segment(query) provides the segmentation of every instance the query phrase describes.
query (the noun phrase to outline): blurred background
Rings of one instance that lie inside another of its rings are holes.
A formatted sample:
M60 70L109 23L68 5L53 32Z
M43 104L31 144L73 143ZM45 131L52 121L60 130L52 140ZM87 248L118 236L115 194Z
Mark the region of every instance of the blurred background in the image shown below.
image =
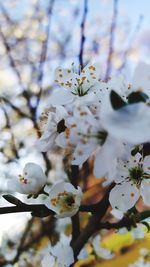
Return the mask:
M87 62L98 63L101 78L106 79L112 75L123 74L130 83L134 69L140 60L150 64L150 18L149 14L150 6L149 0L76 0L0 0L0 196L0 205L5 206L9 204L1 197L6 190L6 181L21 172L25 164L30 161L40 164L47 173L49 185L61 177L66 180L66 176L61 154L40 154L36 147L36 140L40 136L39 119L41 112L48 107L50 95L54 87L53 76L56 66L69 67L73 61L76 65L81 64L81 51L84 66ZM46 245L49 239L57 239L58 229L54 229L55 220L51 218L41 220L22 213L23 214L0 215L0 266L19 266L30 267L39 266L39 258L36 252ZM134 262L138 256L140 247L150 247L149 236L146 236L146 241L133 242L131 235L115 237L117 244L110 245L114 236L106 235L105 245L116 250L117 257L110 262L98 262L96 266L112 266L117 264L126 267L130 263ZM90 180L87 174L83 186L87 193L84 200L93 201L92 196L100 197L101 185L94 179ZM58 222L56 228L63 229L66 221ZM24 199L21 195L17 194L20 199ZM67 221L68 228L71 221ZM126 246L127 250L120 250ZM86 266L90 266L90 259ZM38 199L33 202L43 201ZM132 248L132 254L130 249L129 244Z

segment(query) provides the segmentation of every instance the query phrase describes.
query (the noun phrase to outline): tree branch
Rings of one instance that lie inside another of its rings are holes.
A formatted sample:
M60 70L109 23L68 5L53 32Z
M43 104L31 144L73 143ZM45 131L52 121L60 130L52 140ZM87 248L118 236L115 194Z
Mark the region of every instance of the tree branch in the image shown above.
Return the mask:
M109 194L111 190L114 186L114 182L108 189L102 200L97 203L98 204L91 205L92 212L93 214L90 219L87 225L81 233L80 235L73 245L74 256L75 258L76 259L80 251L86 243L91 236L98 230L100 221L104 216L110 204L109 201Z
M111 65L113 52L114 50L114 36L116 28L116 22L118 11L118 0L114 0L113 3L113 14L111 26L110 31L110 37L109 44L108 57L107 59L106 68L105 81L107 81L110 75L112 66Z
M84 5L83 16L80 27L81 27L81 37L80 44L79 59L79 64L82 70L83 66L83 57L84 51L85 35L85 27L86 19L88 11L88 0L84 0Z

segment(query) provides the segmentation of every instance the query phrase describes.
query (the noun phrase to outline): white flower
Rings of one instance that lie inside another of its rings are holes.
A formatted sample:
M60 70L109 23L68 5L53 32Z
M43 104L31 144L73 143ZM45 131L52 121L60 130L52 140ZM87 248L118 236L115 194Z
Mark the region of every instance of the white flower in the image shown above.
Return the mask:
M59 182L52 186L52 187L49 193L49 196L45 203L45 204L48 208L52 210L56 213L56 217L59 218L70 217L76 214L79 209L80 204L81 200L82 194L81 188L79 187L76 189L72 184L63 182Z
M125 161L119 160L117 168L116 177L115 181L117 184L111 191L109 196L109 200L113 208L125 212L133 207L136 203L141 195L145 204L150 206L150 197L149 199L150 191L150 156L146 156L143 161L143 157L138 152L135 157L130 156L129 160Z
M113 111L107 113L107 111L103 113L101 117L103 125L107 131L111 133L111 135L118 139L118 140L122 140L128 142L132 144L137 144L146 142L150 141L150 107L148 106L144 103L140 102L141 103L132 104L128 105L117 110L113 110Z
M9 190L11 189L12 191L17 192L24 194L37 194L43 187L46 183L47 178L42 169L38 164L32 163L27 163L24 168L23 170L23 174L19 174L17 179L17 177L8 180L7 186Z
M101 242L100 243L101 239L101 238L98 234L97 236L93 238L92 243L94 250L95 254L100 258L102 259L109 260L113 258L114 257L114 253L113 253L107 249L102 247Z
M56 263L55 257L53 256L48 252L47 252L44 257L41 263L42 265L42 267L49 267L47 266L51 267L55 267L56 266L55 262Z
M137 261L133 263L128 265L128 267L150 267L150 262L146 260L148 259L147 258L149 255L149 250L146 248L141 248L140 251L140 255L141 255Z
M60 67L57 68L55 72L55 82L59 84L62 88L53 92L51 95L50 99L50 103L53 105L65 105L72 102L76 101L80 101L80 103L89 104L94 102L97 101L97 96L101 93L99 89L100 85L100 83L98 75L96 66L88 64L84 69L79 72L75 70L73 64L71 69L64 69Z
M132 264L129 264L128 267L150 267L150 262L146 262L144 258L142 257L140 257L137 261Z
M137 224L136 226L138 227L133 228L131 232L133 237L135 240L139 240L144 238L146 234L145 230L145 226L142 224Z
M65 130L65 117L67 116L67 112L66 111L63 107L59 106L58 106L54 108L53 107L53 111L49 111L49 110L45 113L42 114L41 123L42 121L42 128L44 125L43 133L40 139L38 140L37 145L40 151L45 152L49 150L54 148L56 145L55 141L58 135Z
M56 141L58 145L64 148L69 148L73 150L72 157L72 165L81 165L89 158L94 155L95 159L94 164L94 175L98 178L105 176L105 175L111 179L114 175L116 163L116 157L122 153L122 143L110 136L104 128L99 117L95 116L91 112L87 107L83 106L77 106L74 110L73 115L66 119L66 126L67 126L66 130L57 137Z
M42 261L42 267L68 267L74 262L74 258L73 251L70 245L68 244L67 239L63 238L63 240L62 240L53 247L48 246L50 247L47 250L45 255Z

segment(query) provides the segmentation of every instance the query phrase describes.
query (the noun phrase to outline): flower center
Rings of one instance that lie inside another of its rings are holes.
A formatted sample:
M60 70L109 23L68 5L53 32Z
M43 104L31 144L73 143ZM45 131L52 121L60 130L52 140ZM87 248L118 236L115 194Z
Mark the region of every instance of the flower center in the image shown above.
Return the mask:
M72 90L72 94L77 95L81 97L87 95L89 90L90 90L92 86L89 86L87 89L83 88L84 81L87 80L88 83L89 81L85 75L84 77L80 78L76 78L76 81L75 86L76 86L74 90L73 92Z
M17 176L19 176L19 180L21 184L27 184L28 182L27 178L26 178L20 174Z
M129 172L130 178L134 183L139 184L140 184L144 177L143 178L144 173L142 168L139 166L129 169Z
M60 212L64 212L69 210L74 206L75 202L75 198L74 194L66 192L66 191L59 193L56 198L52 198L51 201L52 205L56 206L60 208Z
M97 137L100 143L100 145L103 145L105 142L108 135L107 131L103 130L99 131L98 130Z

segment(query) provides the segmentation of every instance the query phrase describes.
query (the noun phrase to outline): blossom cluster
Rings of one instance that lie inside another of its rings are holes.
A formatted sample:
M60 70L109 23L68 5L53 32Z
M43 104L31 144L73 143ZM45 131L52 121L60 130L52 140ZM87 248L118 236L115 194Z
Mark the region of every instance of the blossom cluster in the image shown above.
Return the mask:
M107 82L100 79L100 72L96 65L88 64L82 69L76 70L73 63L71 68L65 69L58 67L55 72L55 81L58 87L51 93L49 106L41 117L41 121L42 135L37 144L41 152L52 151L59 147L68 155L68 159L72 165L77 165L80 167L87 159L93 159L93 173L96 178L105 177L107 184L115 182L116 186L111 190L109 200L112 208L120 211L125 212L133 207L141 196L146 205L150 205L150 200L149 196L150 190L150 156L143 153L143 145L150 142L150 94L149 90L150 82L150 66L142 62L136 69L134 74L132 83L127 83L123 76L112 77ZM145 75L141 77L140 73L144 70Z
M141 195L146 205L150 205L150 156L144 154L144 144L150 142L150 66L144 63L140 63L136 69L134 74L132 83L127 83L123 76L112 77L107 81L103 81L100 77L100 72L96 65L88 64L82 69L78 69L72 64L71 68L65 69L58 67L55 71L55 75L56 89L51 93L48 107L42 114L40 120L40 125L42 134L36 145L41 152L53 151L60 148L69 161L70 165L77 165L81 167L83 163L89 159L93 159L93 173L97 179L105 176L106 184L115 182L115 187L111 190L109 198L110 203L113 209L124 213L133 207L137 202ZM46 201L46 206L55 212L58 217L72 216L78 211L82 196L81 187L75 188L71 184L60 181L53 186L49 193L49 197ZM8 181L8 187L15 191L25 194L38 194L44 187L46 183L46 177L40 166L34 163L29 163L24 167L23 175L19 175L19 179ZM144 71L145 75L139 75Z
M60 151L67 158L68 166L75 165L81 167L89 158L93 168L93 175L98 179L105 178L104 186L113 183L116 185L111 189L109 196L109 201L112 208L112 213L115 217L122 215L135 206L141 196L145 205L150 206L150 153L145 151L145 147L150 141L150 66L142 62L136 69L133 78L132 83L128 84L123 76L112 77L107 81L103 81L100 76L99 68L93 64L88 64L82 69L78 69L72 64L71 68L65 69L58 67L55 71L55 78L56 88L52 91L49 101L49 105L41 115L40 122L40 127L42 134L36 144L40 152L49 152ZM44 200L45 207L54 212L56 218L72 217L78 212L82 198L82 191L80 187L75 187L68 181L61 180L53 184L49 190L46 189L47 178L41 166L35 163L29 162L24 166L23 173L12 179L8 180L8 188L16 192L36 197L41 193L47 194ZM65 266L69 266L73 261L73 253L70 245L67 250L63 245L59 244L47 251L46 255L43 260L42 266L46 266L48 262L53 261L52 265ZM99 247L97 254L101 255L105 258L112 258L113 254L103 248ZM59 250L64 250L60 264L60 259L57 255ZM93 248L97 251L96 244L100 241L96 238L93 242ZM145 74L141 78L141 73ZM70 257L66 254L70 253Z

